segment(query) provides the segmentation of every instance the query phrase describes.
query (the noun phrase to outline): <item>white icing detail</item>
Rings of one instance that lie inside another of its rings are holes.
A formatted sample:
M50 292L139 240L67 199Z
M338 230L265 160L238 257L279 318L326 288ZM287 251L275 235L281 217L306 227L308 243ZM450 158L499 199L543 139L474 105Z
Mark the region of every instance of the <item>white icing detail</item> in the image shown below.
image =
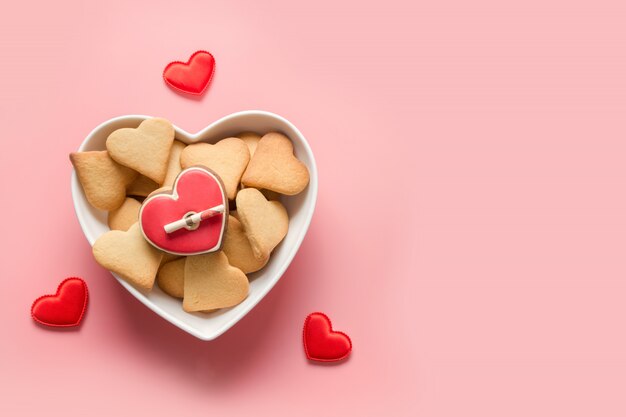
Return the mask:
M219 214L224 212L224 204L219 205L202 211L203 212L196 213L189 215L189 213L184 216L180 219L171 223L164 225L164 229L166 233L172 233L183 228L187 228L189 230L194 230L199 223L203 220L203 214L205 219L210 217L213 215Z

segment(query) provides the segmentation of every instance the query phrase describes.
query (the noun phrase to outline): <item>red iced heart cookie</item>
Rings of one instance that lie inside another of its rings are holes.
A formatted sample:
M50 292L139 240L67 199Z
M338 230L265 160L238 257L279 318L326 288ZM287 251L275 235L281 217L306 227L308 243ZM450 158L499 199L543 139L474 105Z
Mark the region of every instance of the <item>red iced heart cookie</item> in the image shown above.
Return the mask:
M228 203L222 182L215 173L204 167L194 166L182 171L175 180L171 193L156 194L146 199L143 203L139 213L139 221L142 232L147 241L159 249L171 253L181 255L194 255L216 251L221 248L224 233L226 228L228 215ZM178 223L179 227L169 227Z
M209 52L203 51L197 51L192 55L187 63L176 61L167 65L163 73L163 77L166 83L173 88L186 93L197 95L203 94L211 80L215 69L215 59Z
M88 292L86 283L80 278L72 277L64 280L60 284L55 295L48 295L42 296L35 300L31 308L31 315L35 321L44 325L56 327L66 327L77 326L80 322L86 310L88 299Z
M347 357L351 353L352 345L350 338L345 333L332 330L332 326L330 320L325 314L318 312L313 312L305 320L303 332L303 339L305 352L308 359L318 361L329 362L341 360Z

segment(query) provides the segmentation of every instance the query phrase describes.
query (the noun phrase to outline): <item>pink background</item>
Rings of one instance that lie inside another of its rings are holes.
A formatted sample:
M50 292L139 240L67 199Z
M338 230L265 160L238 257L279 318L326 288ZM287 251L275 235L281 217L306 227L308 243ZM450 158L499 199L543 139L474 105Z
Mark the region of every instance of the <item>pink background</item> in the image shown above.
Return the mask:
M0 13L0 87L2 212L2 342L0 346L0 414L31 415L46 410L47 415L314 415L527 416L532 415L625 416L626 342L624 327L626 284L626 39L624 1L347 1L153 1L9 2ZM68 155L97 124L116 115L136 113L164 116L191 132L224 115L246 108L277 112L294 122L309 139L317 159L320 176L319 201L310 231L291 268L267 298L234 328L214 342L197 341L147 310L95 263L73 212ZM72 274L86 278L92 295L87 317L79 331L52 331L35 326L28 314L32 301ZM306 362L299 337L305 315L318 309L330 314L336 328L350 333L355 347L351 359L338 366L319 366ZM162 67L203 47L215 54L218 69L208 93L198 101L180 96L162 84Z

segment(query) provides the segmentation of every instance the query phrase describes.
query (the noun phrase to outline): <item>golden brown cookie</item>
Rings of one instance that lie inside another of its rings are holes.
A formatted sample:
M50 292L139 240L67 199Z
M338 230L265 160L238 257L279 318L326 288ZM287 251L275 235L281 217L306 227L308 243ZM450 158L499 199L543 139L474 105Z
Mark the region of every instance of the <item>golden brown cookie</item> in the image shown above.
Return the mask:
M100 236L93 246L92 251L97 262L106 269L115 273L139 289L148 290L152 288L163 253L151 245L143 238L138 222L125 232L116 230L110 231Z
M171 186L164 186L159 188L158 188L150 193L147 197L150 197L156 194L161 193L167 192L171 192L172 189Z
M252 188L247 188L240 191L237 195L237 212L241 223L250 242L254 255L257 260L261 261L268 258L273 249L280 243L287 233L289 224L289 220L287 212L284 206L279 201L268 201L259 190Z
M111 133L106 141L106 146L111 156L115 161L148 177L158 184L162 184L165 177L170 153L175 133L173 126L169 121L159 118L145 119L137 128L122 128Z
M243 140L249 148L250 156L251 157L253 156L256 149L258 143L262 136L257 133L253 132L243 132L239 134L238 133L237 137Z
M257 188L266 198L268 200L273 200L280 201L281 195L281 194L274 191L269 190L265 189L261 189ZM245 185L241 184L239 190L246 188L256 188L254 187L246 187ZM236 203L235 202L234 207L236 207Z
M184 274L186 257L185 257L166 263L159 268L156 280L159 287L167 294L173 297L182 299L184 295Z
M168 163L166 175L162 186L169 186L173 185L174 181L179 173L183 170L180 164L180 156L183 150L187 146L182 142L175 140L173 143L170 153Z
M282 194L293 195L300 193L307 185L309 181L309 173L307 167L293 155L293 143L285 135L275 132L270 132L263 136L256 148L255 152L244 173L241 181L245 186L271 190Z
M113 210L108 213L108 225L111 230L116 230L127 231L134 223L138 222L138 216L141 205L138 201L132 198L126 198L123 204L117 209Z
M70 158L87 199L92 206L101 210L114 210L120 207L124 202L126 196L125 193L127 184L133 181L137 174L136 172L113 161L109 156L108 151L92 151L86 152L71 153Z
M163 252L163 256L160 264L161 266L165 264L166 263L171 262L177 259L181 258L181 256L179 255L172 254L167 252Z
M248 274L259 270L264 267L269 259L269 256L262 259L256 259L249 240L242 225L236 217L229 216L228 227L226 232L222 249L226 255L230 264Z
M221 178L227 195L230 200L234 199L243 173L250 159L248 147L240 138L226 138L213 145L205 143L200 143L189 145L182 151L181 158L181 165L183 169L196 165L202 165L212 170Z
M145 197L149 195L154 191L159 188L159 185L149 178L143 175L138 175L136 179L131 183L127 187L126 191L127 195Z
M261 193L265 196L267 200L271 200L278 201L280 200L280 194L274 191L265 189L260 189Z
M195 312L230 307L238 304L247 297L249 286L247 276L240 270L230 265L226 256L222 251L212 253L190 256L186 258L184 276L184 290L183 309L188 312Z

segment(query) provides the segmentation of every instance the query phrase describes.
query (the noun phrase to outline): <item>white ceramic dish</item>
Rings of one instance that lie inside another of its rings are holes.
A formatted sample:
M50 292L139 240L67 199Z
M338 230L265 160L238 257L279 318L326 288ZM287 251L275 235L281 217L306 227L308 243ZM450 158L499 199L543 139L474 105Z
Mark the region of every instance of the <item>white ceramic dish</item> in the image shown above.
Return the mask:
M312 151L305 138L294 125L282 117L265 111L243 111L223 117L197 133L191 134L175 126L177 139L188 144L202 141L210 143L214 143L223 138L245 131L255 131L261 134L270 131L281 131L293 141L295 154L308 168L310 175L310 182L307 188L297 196L283 197L282 201L289 213L290 221L288 234L274 252L265 268L258 272L250 275L250 292L245 301L235 307L208 314L190 314L183 311L181 301L166 295L155 285L151 292L145 293L136 289L114 274L115 278L133 295L154 312L175 325L202 340L213 340L238 322L266 295L282 276L297 252L306 234L314 211L317 195L318 181L316 165ZM93 245L97 238L109 229L106 221L107 213L93 208L87 201L74 171L71 182L73 200L78 220L89 243ZM97 127L85 138L78 151L104 150L106 138L114 130L125 127L136 127L144 120L151 116L129 115L110 119Z

